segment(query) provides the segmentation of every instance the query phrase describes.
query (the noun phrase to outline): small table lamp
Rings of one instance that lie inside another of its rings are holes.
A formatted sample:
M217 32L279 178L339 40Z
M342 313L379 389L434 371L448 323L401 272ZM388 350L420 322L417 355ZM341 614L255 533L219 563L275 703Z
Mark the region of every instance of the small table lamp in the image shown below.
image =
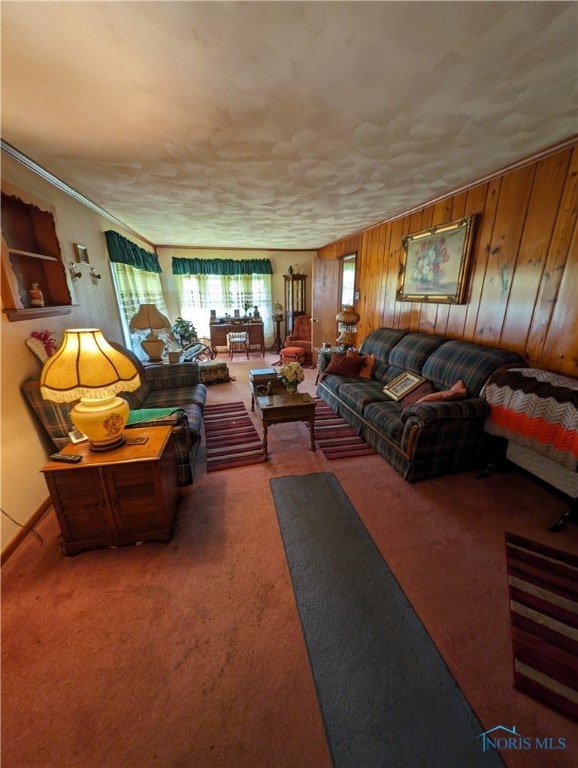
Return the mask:
M337 314L336 319L338 322L339 337L335 340L344 348L348 348L354 346L357 330L357 324L360 320L360 316L351 305L344 305L342 311Z
M141 346L150 361L157 362L161 360L165 349L165 341L159 337L156 331L161 330L171 330L171 324L167 317L160 312L154 304L141 304L137 313L130 321L129 326L130 332L149 330L145 339L141 342Z
M90 438L89 448L94 451L108 451L124 443L123 430L129 414L129 404L116 394L122 391L135 391L140 385L140 375L131 360L108 344L100 329L73 329L64 331L64 340L57 352L47 360L42 370L40 382L41 394L45 399L60 402L72 402L81 399L72 409L70 414L73 424Z

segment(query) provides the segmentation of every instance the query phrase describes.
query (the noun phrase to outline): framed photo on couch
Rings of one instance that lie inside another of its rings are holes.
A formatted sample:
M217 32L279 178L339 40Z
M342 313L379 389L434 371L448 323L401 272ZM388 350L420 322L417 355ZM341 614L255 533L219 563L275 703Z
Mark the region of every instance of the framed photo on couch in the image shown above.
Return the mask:
M473 235L475 216L472 215L450 223L436 226L416 233L404 236L402 242L405 254L400 269L397 292L397 300L403 301L457 304L464 303L467 291L467 279Z
M398 401L402 399L408 394L419 386L425 379L417 375L407 371L405 371L387 384L383 389L383 393L393 400Z

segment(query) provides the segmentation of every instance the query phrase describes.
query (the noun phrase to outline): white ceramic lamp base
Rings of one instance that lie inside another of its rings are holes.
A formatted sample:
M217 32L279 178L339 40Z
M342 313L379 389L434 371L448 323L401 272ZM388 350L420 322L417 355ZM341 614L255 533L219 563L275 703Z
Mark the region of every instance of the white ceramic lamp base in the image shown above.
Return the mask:
M89 438L89 448L93 451L107 451L118 447L124 443L123 431L129 414L129 405L125 400L117 396L113 396L99 400L91 400L83 398L71 411L71 419L74 425Z

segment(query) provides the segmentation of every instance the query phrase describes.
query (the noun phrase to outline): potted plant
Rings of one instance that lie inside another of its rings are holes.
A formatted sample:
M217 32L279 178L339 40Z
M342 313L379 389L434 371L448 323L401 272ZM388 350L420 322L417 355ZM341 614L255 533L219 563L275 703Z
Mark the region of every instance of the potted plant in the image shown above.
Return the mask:
M181 317L177 317L172 326L172 330L183 348L185 347L193 341L197 339L197 332L193 323Z

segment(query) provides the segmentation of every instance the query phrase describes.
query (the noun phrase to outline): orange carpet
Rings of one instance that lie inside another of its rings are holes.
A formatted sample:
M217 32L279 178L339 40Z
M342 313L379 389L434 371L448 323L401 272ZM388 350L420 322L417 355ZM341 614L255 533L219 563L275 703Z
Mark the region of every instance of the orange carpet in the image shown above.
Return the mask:
M378 454L329 463L320 451L311 452L306 424L275 424L269 431L269 461L207 474L203 454L195 467L195 483L183 494L171 543L100 549L65 558L59 549L57 524L51 513L37 526L45 544L30 536L2 570L2 766L13 768L325 768L332 765L269 485L271 477L333 471L485 729L502 724L528 737L565 737L568 748L546 757L535 750L504 750L501 757L510 768L574 767L578 762L578 725L513 688L508 593L504 543L505 530L578 554L578 525L552 536L545 529L565 511L565 500L518 470L478 480L474 471L408 485ZM235 382L209 385L208 404L242 401L250 407L248 370L270 365L273 356L228 362ZM307 370L303 391L315 392L315 371ZM250 414L260 435L261 429L254 414Z

